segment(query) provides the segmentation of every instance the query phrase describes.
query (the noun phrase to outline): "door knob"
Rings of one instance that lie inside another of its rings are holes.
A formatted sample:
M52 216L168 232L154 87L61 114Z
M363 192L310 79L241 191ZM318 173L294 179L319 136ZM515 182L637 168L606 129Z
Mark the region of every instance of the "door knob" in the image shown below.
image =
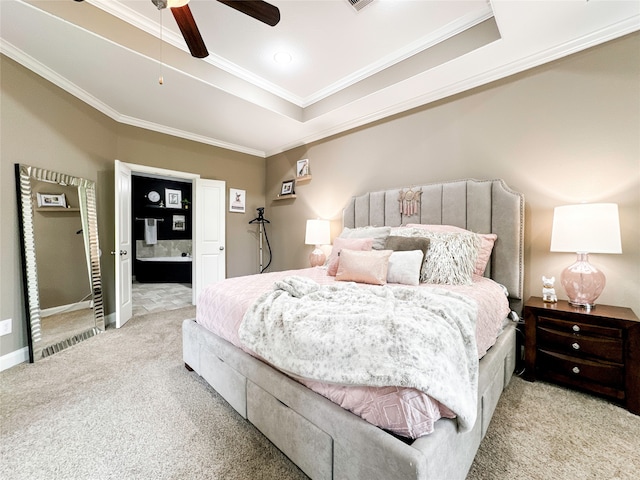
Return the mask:
M223 251L221 250L224 250L225 247L224 246L220 246L219 249L219 250Z
M120 250L119 255L122 256L127 254L127 251L125 250ZM111 255L116 255L117 252L114 251L110 251Z

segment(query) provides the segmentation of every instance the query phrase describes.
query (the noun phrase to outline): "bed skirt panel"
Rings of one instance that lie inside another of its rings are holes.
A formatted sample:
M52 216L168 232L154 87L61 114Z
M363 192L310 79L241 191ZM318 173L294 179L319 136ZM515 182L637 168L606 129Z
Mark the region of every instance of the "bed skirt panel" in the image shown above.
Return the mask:
M185 320L183 324L184 361L228 401L233 408L250 421L312 479L380 479L399 478L416 480L465 478L498 400L500 393L510 377L515 363L515 335L513 326L509 326L481 362L478 421L472 430L463 434L457 433L457 422L447 419L438 420L433 434L417 439L410 445L372 425L218 337L192 320ZM244 395L244 400L237 398Z
M321 480L332 480L333 441L330 436L276 398L258 386L249 381L247 387L247 419L259 430L279 449L286 455L306 474L311 478Z

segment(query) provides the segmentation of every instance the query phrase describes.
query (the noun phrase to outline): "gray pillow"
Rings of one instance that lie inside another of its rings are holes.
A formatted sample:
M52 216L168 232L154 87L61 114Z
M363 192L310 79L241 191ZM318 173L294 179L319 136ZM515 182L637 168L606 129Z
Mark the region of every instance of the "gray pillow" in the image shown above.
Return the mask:
M397 251L407 251L420 250L423 254L423 259L426 254L430 244L430 239L422 237L389 236L386 240L384 249L387 249Z
M373 243L372 248L378 250L383 250L385 247L385 242L391 231L391 227L361 227L352 229L347 227L345 227L340 235L341 238L373 238Z

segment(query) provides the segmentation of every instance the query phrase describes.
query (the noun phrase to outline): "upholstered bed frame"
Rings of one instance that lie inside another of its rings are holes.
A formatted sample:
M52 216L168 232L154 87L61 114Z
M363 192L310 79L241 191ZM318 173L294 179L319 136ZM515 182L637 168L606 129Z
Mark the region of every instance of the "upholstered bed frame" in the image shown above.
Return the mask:
M192 320L183 322L183 356L185 364L204 378L241 415L253 424L312 479L463 479L468 472L504 387L508 384L515 367L515 327L508 325L488 353L481 359L478 396L478 420L471 431L459 434L455 420L442 419L437 422L433 433L408 443L372 425L221 339ZM416 213L409 217L401 215L398 201L399 189L370 193L353 198L344 211L344 226L388 225L395 226L410 223L444 224L458 226L480 233L498 234L487 275L508 288L511 308L519 313L522 305L524 200L522 195L512 191L500 180L462 180L421 186L421 204Z

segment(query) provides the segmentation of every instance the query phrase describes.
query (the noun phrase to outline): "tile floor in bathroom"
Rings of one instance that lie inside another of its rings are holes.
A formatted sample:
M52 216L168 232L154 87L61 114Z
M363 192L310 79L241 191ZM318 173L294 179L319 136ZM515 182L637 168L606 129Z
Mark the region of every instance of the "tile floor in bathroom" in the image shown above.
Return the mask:
M141 283L134 281L132 285L133 315L141 315L153 312L171 310L193 305L192 304L192 291L191 284L171 283Z

